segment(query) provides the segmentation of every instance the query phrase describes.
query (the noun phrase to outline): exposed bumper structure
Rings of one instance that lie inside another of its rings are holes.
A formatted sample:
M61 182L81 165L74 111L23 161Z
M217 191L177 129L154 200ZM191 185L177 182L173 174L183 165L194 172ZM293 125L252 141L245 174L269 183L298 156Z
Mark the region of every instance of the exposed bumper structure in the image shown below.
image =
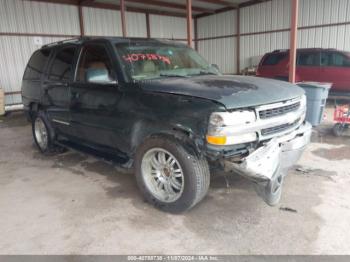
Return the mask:
M287 173L288 169L298 161L305 148L310 141L312 126L308 123L304 123L297 129L289 134L274 138L269 142L255 151L239 162L232 162L228 160L222 160L222 163L226 171L237 173L250 180L256 182L256 190L266 203L272 206L278 204L281 196L283 180L284 177Z
M283 136L274 138L269 142L252 153L238 163L232 162L226 159L222 160L222 164L224 165L225 171L237 173L247 178L256 182L268 182L274 180L280 174L286 174L286 171L298 161L307 144L310 142L312 128L309 123L305 123L293 132Z

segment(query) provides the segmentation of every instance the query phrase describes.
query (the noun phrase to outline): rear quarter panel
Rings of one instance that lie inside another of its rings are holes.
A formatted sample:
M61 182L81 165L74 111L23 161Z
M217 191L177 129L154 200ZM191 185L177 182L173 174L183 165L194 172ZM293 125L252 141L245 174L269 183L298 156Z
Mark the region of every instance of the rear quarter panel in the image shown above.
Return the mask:
M281 80L285 80L284 78L288 77L288 69L289 57L287 54L286 58L282 59L277 65L263 65L264 60L271 54L266 54L262 59L258 67L257 74L257 76L261 77L270 78Z

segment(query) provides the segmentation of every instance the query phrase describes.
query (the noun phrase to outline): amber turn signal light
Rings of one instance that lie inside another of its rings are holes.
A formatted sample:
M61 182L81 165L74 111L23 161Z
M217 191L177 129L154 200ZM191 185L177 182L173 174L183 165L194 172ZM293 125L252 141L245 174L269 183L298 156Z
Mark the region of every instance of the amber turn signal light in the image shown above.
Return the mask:
M226 145L227 140L226 136L211 136L207 135L206 138L208 143L214 145Z

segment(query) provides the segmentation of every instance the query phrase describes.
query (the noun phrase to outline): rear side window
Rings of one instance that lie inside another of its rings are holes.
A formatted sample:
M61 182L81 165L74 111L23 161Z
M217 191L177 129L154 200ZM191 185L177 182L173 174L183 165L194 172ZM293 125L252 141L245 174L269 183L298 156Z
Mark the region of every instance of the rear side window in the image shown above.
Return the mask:
M341 53L333 52L323 52L321 56L321 60L322 66L341 67L350 67L350 58Z
M76 49L76 47L74 46L68 46L70 47L65 47L59 50L56 54L51 66L51 69L49 75L49 80L58 81L69 81L72 74L73 68L73 62Z
M277 53L275 54L271 54L267 56L264 60L262 64L264 66L270 66L279 64L281 61L287 57L287 53Z
M23 79L28 80L39 80L45 69L48 60L50 55L50 49L43 49L35 52L30 59L25 71L23 78Z
M302 66L320 66L320 52L300 52L298 56L297 65Z

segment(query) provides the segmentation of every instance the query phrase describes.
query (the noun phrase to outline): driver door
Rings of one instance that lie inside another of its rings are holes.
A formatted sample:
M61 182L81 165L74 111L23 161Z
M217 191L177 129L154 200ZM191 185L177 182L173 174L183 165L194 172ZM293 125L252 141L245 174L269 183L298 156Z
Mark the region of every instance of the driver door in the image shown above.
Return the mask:
M84 45L82 47L77 65L75 80L71 88L71 100L70 104L71 122L77 131L76 136L80 139L92 144L111 147L118 147L119 141L118 116L119 112L118 107L120 101L122 97L121 91L118 87L115 71L107 44L99 42L96 43L92 42Z

